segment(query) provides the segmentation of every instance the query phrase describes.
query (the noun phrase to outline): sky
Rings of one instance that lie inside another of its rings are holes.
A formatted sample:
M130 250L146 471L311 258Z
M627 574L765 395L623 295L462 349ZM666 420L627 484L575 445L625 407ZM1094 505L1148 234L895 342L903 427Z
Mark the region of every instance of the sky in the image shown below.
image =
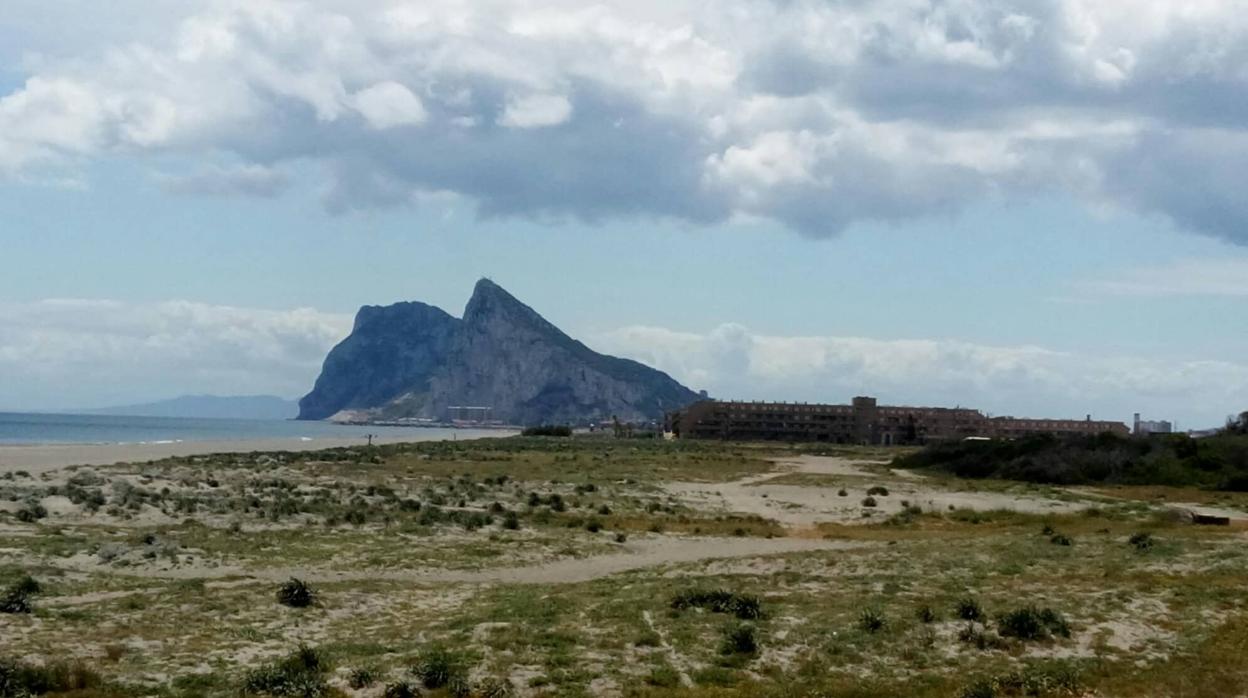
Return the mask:
M1183 429L1213 426L1248 404L1248 72L1248 3L1115 1L753 0L611 2L166 0L6 0L0 12L0 410L51 409L132 403L190 393L303 395L360 305L422 299L458 315L476 279L486 275L594 349L641 360L718 397L839 402L864 393L894 404L960 405L1022 416L1172 419Z

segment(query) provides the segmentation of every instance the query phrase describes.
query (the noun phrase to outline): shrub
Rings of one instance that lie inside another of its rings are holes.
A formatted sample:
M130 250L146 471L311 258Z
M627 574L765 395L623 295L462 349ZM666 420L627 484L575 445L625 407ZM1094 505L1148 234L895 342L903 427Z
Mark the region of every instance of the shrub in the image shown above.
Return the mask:
M758 647L755 628L746 622L729 626L725 630L720 652L725 655L752 655L757 652Z
M622 544L627 541L627 536L624 532L616 533L614 539L616 543Z
M984 619L985 615L979 602L972 597L965 597L957 601L956 606L956 614L959 619L970 621L980 621Z
M993 698L1004 695L1043 696L1056 694L1063 695L1082 695L1083 690L1078 673L1071 665L1059 661L1049 665L1029 666L1013 671L988 678L980 678L965 686L959 694L959 698Z
M863 499L861 503L863 507L872 508L877 506L877 500L872 496L868 496Z
M386 685L382 694L383 698L417 698L419 695L419 690L408 682L404 681L391 683Z
M1050 542L1055 545L1064 546L1069 546L1073 545L1073 541L1069 536L1059 533L1054 535L1050 538Z
M973 623L968 623L958 634L958 640L964 643L973 644L978 650L1005 650L1009 648L1009 643L1001 637L982 630Z
M844 497L848 496L848 492L846 489L842 488L838 490L838 496Z
M358 667L350 671L348 679L348 685L352 688L358 690L371 686L377 681L379 672L375 667Z
M758 597L750 595L740 595L721 589L717 590L693 590L682 592L672 598L671 607L675 610L684 610L690 608L703 608L715 613L731 614L742 620L754 620L762 617L761 602Z
M278 602L284 605L295 608L303 608L313 605L317 599L317 593L302 580L293 577L280 586L276 594Z
M487 678L478 683L476 690L476 694L482 698L509 698L515 695L515 690L509 679L501 678Z
M634 640L633 644L637 647L657 647L661 646L662 642L661 636L655 631L648 630Z
M564 437L569 437L573 434L571 427L563 425L539 425L526 428L521 432L522 436L530 437L537 436Z
M873 486L867 490L867 495L874 495L887 496L889 495L889 491L886 487L877 485Z
M607 504L602 504L597 510L597 514L604 516L608 516L612 513L610 508Z
M585 524L585 528L588 532L593 533L598 533L602 528L602 523L595 519L592 519Z
M30 664L10 658L0 657L0 696L20 697L90 689L99 686L102 682L98 674L81 663L56 662L39 665Z
M25 504L22 508L17 511L15 515L18 521L25 523L32 523L47 516L47 509L40 504L32 501Z
M1140 552L1146 552L1154 547L1155 541L1151 534L1147 532L1137 532L1130 537L1128 543Z
M0 598L0 613L15 614L23 613L28 614L33 610L30 597L39 593L41 588L37 581L28 575L24 576L9 586Z
M859 627L866 632L873 633L880 631L886 626L887 622L883 612L876 608L866 608L861 612L858 622Z
M994 682L990 679L979 679L964 687L959 694L959 698L995 698L998 696Z
M922 623L927 624L935 622L939 619L937 612L929 605L923 605L916 610L916 618Z
M441 647L431 647L421 654L416 665L412 667L412 673L418 677L426 688L435 689L449 686L453 683L463 678L466 674L463 658Z
M1071 633L1067 623L1061 614L1048 608L1040 609L1034 606L1028 606L1010 611L999 619L998 630L1002 636L1015 637L1021 640L1036 640L1047 639L1052 633L1067 638Z
M647 684L663 688L675 688L680 685L680 678L678 672L668 664L663 664L652 668L650 673L645 680Z
M503 528L510 530L516 530L520 528L520 523L518 515L514 511L509 511L504 514L502 524Z
M244 680L243 691L249 693L262 693L281 698L320 698L328 694L326 679L331 667L325 656L318 650L301 645L297 650L287 657L275 663L263 666L248 673Z

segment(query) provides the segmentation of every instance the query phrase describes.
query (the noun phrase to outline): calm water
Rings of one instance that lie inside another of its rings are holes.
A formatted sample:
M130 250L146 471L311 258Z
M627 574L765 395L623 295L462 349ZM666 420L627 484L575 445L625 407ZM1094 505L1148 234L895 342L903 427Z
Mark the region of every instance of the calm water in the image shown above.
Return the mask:
M469 434L455 429L340 425L322 422L307 422L272 420L208 419L149 417L8 413L0 412L0 444L96 444L239 440L286 438L323 438L364 437L367 433L388 438L410 438L414 441L458 438L467 438Z

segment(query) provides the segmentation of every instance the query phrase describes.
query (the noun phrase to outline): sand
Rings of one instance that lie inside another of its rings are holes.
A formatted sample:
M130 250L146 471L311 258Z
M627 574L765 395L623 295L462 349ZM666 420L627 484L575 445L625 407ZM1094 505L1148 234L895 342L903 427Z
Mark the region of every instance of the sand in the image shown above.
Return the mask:
M654 536L621 545L618 552L581 558L556 560L537 564L474 570L403 570L343 569L331 567L270 567L260 569L218 565L186 564L173 568L156 569L148 567L104 568L113 575L143 578L172 579L218 579L240 577L279 581L294 577L323 583L359 580L382 580L421 583L516 584L554 584L583 582L645 568L692 563L720 559L750 558L801 552L860 549L872 544L852 541L792 538L729 538ZM90 572L102 569L95 555L80 554L69 558L47 558L40 560L40 564L81 572Z
M767 484L779 474L774 472L719 484L672 482L662 485L666 491L698 509L758 515L791 527L807 527L826 522L849 523L871 523L901 511L904 502L937 512L963 508L983 511L1005 509L1027 513L1071 513L1095 506L1094 502L1067 502L1031 495L994 492L951 492L925 482L924 478L907 475L877 473L863 467L871 464L842 458L808 455L774 460L784 473L800 473L846 477L845 483L826 487L803 485ZM886 485L891 494L875 497L878 506L868 509L860 506L868 487L866 483ZM843 485L848 495L840 496L838 491Z
M0 446L0 473L21 470L34 474L46 472L73 465L107 465L129 462L142 462L170 457L223 453L245 453L255 451L306 451L345 446L357 446L367 444L365 437L337 437L304 439L291 437L247 440L191 441L171 443L122 444L8 445ZM477 430L465 429L457 431L453 438L460 439L512 436L517 432L502 430ZM441 440L445 432L435 432L427 439L405 435L401 437L374 437L373 444L402 443L427 440Z

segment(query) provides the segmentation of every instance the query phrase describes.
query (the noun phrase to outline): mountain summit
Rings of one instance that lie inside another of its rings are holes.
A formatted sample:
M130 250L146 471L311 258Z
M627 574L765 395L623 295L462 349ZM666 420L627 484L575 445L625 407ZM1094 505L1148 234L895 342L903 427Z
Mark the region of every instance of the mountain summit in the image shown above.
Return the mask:
M411 417L440 420L455 417L450 408L457 406L488 407L492 419L515 424L560 423L610 419L614 415L623 420L656 419L697 399L698 395L661 372L634 361L599 354L570 337L491 280L479 280L460 320L431 305L411 301L383 307L365 306L358 312L352 333L329 353L313 390L300 401L299 419L354 418L388 419Z

